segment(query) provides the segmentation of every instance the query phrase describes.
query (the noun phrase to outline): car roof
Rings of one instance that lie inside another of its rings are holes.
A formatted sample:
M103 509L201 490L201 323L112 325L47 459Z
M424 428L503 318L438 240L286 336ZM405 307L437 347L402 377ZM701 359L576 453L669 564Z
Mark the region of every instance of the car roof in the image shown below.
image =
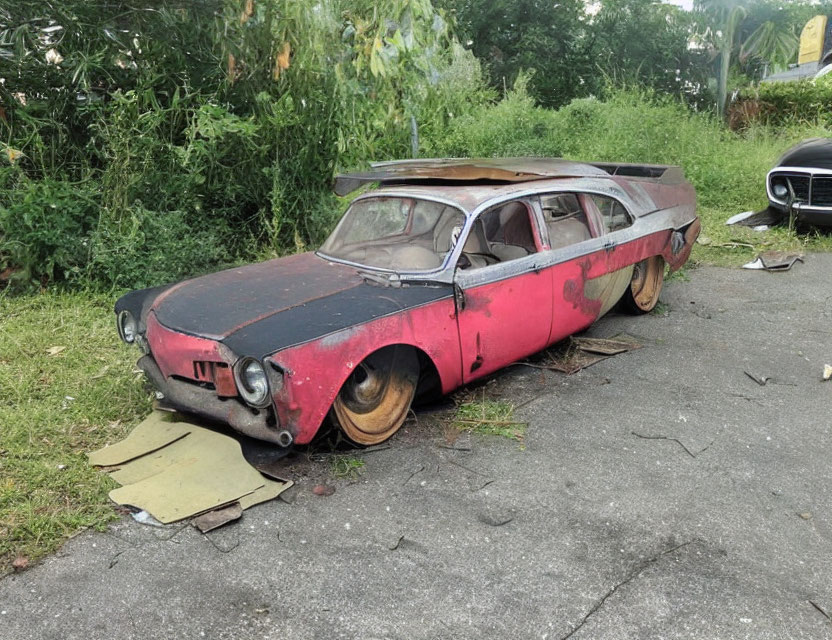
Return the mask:
M536 189L564 188L564 180L595 180L620 182L621 178L673 183L684 179L677 166L649 165L622 163L584 163L555 158L467 158L407 160L373 163L370 171L337 175L335 181L335 193L344 196L367 184L379 183L381 189L363 195L409 195L451 201L469 213L485 202L529 190L533 182Z

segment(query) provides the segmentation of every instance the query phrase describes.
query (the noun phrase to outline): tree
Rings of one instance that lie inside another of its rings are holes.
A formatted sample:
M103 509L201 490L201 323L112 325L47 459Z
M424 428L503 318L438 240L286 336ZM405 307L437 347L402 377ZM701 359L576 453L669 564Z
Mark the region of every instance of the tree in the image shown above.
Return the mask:
M745 72L759 73L751 64L756 61L782 67L796 60L799 33L810 16L832 12L832 4L828 0L818 3L808 0L796 0L790 3L779 0L694 0L694 10L698 26L697 33L699 42L717 61L717 112L721 117L725 110L729 77L732 72Z
M476 57L485 65L493 86L500 89L512 85L521 70L534 71L530 88L533 95L543 106L556 107L567 103L575 97L587 95L595 85L594 80L597 70L588 54L586 35L587 24L583 0L561 0L557 3L543 0L441 0L436 3L448 9L455 18L460 40L470 46Z
M664 93L683 95L690 101L700 100L707 83L707 60L704 52L690 46L691 38L697 27L692 13L657 0L601 0L600 8L590 23L591 56L600 71L619 82L632 83L647 86Z

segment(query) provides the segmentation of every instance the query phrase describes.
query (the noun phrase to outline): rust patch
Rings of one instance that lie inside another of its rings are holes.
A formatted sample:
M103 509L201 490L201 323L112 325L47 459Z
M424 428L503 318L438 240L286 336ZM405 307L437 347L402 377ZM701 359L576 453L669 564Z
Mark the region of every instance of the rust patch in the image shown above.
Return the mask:
M584 260L579 263L581 270L581 276L577 279L568 279L564 282L563 295L564 300L572 305L574 309L578 309L583 315L596 317L599 314L602 306L602 301L589 299L585 295L584 284L588 279L588 274L592 265L589 260Z

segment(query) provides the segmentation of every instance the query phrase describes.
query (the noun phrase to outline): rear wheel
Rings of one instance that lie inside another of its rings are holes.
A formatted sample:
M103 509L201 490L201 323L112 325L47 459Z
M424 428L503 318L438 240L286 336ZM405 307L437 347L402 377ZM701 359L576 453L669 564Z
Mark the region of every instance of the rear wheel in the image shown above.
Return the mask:
M622 297L622 306L631 313L642 314L652 311L658 302L663 283L665 263L661 256L653 256L635 265L630 285Z
M392 436L401 426L405 420L415 393L419 377L419 362L415 349L405 346L391 346L380 350L369 356L357 366L344 384L333 404L333 410L339 426L349 440L362 445L371 445L380 443Z

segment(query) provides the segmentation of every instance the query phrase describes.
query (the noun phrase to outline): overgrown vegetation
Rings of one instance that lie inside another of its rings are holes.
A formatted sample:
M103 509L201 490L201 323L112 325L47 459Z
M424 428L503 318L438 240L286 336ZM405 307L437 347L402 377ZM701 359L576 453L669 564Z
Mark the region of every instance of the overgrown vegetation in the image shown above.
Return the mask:
M150 400L140 375L132 373L135 354L113 339L111 303L109 298L84 292L11 297L0 294L0 477L0 574L17 555L33 561L56 548L67 537L83 527L100 528L117 516L108 502L106 493L116 486L105 476L87 464L86 453L123 437L131 425L150 410Z
M335 166L352 166L373 158L403 157L410 154L412 124L425 136L437 135L451 115L463 114L490 95L481 82L478 61L455 41L442 17L427 0L322 0L316 3L276 0L141 1L127 6L113 3L6 1L0 2L0 194L0 272L13 269L13 281L21 287L52 282L122 288L168 281L254 255L294 251L320 242L340 211L329 189Z
M736 110L743 111L747 116L746 120L755 120L774 127L790 126L794 123L820 123L827 127L832 125L832 78L828 75L816 80L804 80L792 82L765 83L757 87L746 88L740 93Z
M807 137L832 135L824 125L794 120L781 127L754 125L740 132L731 131L714 116L693 112L677 99L638 89L626 89L610 93L606 100L579 99L556 111L538 107L526 90L523 75L518 84L499 104L479 106L471 114L456 119L449 125L447 135L435 142L430 152L437 156L562 156L567 158L680 165L696 188L700 215L703 221L703 236L711 241L696 248L696 257L722 264L736 264L749 258L759 248L814 250L832 250L832 237L817 234L797 235L784 228L760 234L744 228L725 227L725 220L737 212L767 207L764 179L767 172L786 148ZM739 241L752 246L725 247L733 241Z

